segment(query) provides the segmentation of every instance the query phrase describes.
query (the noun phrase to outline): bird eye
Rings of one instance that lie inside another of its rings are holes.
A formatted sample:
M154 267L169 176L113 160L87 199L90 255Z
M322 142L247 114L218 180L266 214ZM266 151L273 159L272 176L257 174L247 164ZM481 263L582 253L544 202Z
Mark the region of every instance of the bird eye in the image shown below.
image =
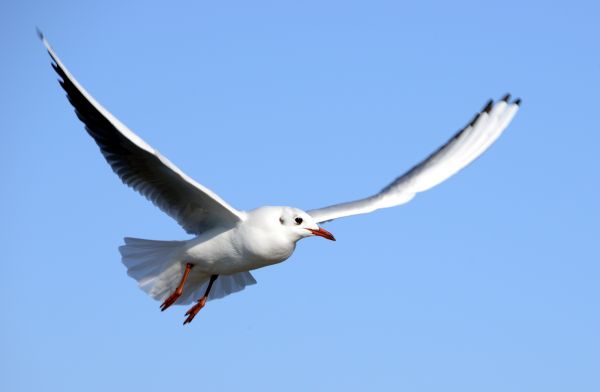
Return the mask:
M296 224L300 225L301 223L302 225L303 219L300 217L296 217L295 220Z

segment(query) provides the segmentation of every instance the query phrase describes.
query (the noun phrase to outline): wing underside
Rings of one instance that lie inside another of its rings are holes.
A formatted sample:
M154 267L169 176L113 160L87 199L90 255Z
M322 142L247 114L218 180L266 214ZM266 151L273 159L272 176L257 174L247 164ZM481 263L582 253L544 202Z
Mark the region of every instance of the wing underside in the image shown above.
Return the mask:
M80 120L84 123L86 131L95 140L107 162L124 183L141 194L174 219L190 234L197 234L216 226L233 226L243 217L241 213L233 208L212 191L193 180L134 133L103 107L79 84L62 63L41 32L40 37L54 62L52 66L61 79L60 83Z

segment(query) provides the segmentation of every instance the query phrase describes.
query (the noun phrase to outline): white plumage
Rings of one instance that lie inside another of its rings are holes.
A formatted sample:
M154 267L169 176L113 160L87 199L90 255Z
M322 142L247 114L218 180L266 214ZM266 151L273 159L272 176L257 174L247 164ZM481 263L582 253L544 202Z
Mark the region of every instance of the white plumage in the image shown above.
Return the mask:
M489 101L485 108L464 128L455 135L445 144L423 161L395 180L378 193L368 198L308 211L317 223L331 220L346 216L367 213L378 209L391 207L407 203L415 197L417 193L425 191L441 183L476 159L493 144L505 129L518 110L520 101L509 103L509 96L497 102Z
M189 177L129 129L96 101L72 76L40 32L40 37L54 62L53 66L61 79L60 83L88 133L94 138L106 160L123 182L143 195L180 224L193 238L186 241L158 241L130 238L119 249L128 274L138 282L141 289L157 300L163 301L162 311L173 304L188 304L198 299L197 304L188 311L185 323L190 322L207 300L226 296L256 282L249 271L286 260L293 253L298 240L312 235L334 240L332 235L317 224L349 215L361 214L406 203L418 193L427 190L444 181L479 157L502 133L518 111L520 100L511 102L508 95L496 102L490 101L470 123L430 156L371 197L305 212L293 207L262 207L246 212L236 210L213 192Z

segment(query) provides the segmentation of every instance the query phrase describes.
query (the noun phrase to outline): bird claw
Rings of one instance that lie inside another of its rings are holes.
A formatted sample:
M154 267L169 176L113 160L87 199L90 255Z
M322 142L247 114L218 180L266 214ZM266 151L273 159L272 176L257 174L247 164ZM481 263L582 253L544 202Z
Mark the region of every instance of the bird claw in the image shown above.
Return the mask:
M180 282L178 286L174 292L164 301L160 307L162 312L175 303L183 293L184 286L190 272L193 267L193 264L187 263L182 277Z
M191 322L201 309L205 306L206 302L206 297L202 297L202 298L198 300L199 301L184 314L188 316L184 322L183 325L185 325Z
M178 294L177 292L174 292L162 303L160 307L161 311L163 311L165 310L175 303L180 296L182 294Z

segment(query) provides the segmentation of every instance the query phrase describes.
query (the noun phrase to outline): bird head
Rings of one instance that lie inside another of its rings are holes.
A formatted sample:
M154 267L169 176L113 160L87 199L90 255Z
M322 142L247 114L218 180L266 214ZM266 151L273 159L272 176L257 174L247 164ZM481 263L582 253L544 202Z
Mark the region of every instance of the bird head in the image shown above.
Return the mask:
M330 240L335 241L334 237L331 233L317 225L317 224L311 216L305 212L299 209L288 207L283 207L279 219L279 224L289 231L297 235L301 238L313 236L319 236Z
M261 207L251 212L253 218L259 220L264 228L282 233L291 240L296 241L306 237L319 236L329 240L335 241L334 236L326 230L320 227L308 213L299 209L290 207Z

